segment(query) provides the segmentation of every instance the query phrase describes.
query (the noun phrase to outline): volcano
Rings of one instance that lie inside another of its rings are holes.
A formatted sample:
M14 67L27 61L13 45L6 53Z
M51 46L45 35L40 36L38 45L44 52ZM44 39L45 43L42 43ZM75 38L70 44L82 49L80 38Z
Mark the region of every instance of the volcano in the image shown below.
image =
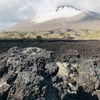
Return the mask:
M80 29L100 29L100 14L95 12L88 11L76 8L72 6L67 5L67 7L65 4L64 6L60 6L56 8L39 14L27 20L17 24L13 26L6 29L4 30L7 31L34 31L45 30L49 31L47 30L63 29L67 28Z

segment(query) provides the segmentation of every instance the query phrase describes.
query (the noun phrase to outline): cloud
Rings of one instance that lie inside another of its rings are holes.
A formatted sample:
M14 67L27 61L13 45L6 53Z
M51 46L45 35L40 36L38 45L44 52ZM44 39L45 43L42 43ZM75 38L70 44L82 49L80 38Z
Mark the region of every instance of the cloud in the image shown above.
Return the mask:
M34 9L37 9L37 12L41 12L46 10L47 8L47 10L50 9L54 8L58 6L65 5L70 5L81 8L86 10L95 11L100 13L100 0L37 0L37 3L35 7L37 7Z
M20 22L27 19L32 16L34 16L35 12L33 8L33 5L30 3L34 1L30 0L0 0L0 26L4 26L5 27L13 24L16 23Z
M76 7L79 8L91 11L95 11L99 13L100 13L100 0L0 0L0 28L3 28L7 27L16 23L18 23L29 18L30 18L35 15L41 12L52 9L58 6L65 5L71 5Z

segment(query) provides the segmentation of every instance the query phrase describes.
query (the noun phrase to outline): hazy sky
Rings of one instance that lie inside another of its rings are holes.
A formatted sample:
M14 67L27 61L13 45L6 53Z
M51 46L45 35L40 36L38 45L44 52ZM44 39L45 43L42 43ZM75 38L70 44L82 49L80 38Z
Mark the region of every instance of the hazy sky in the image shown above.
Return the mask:
M83 9L92 11L96 11L96 12L100 13L100 0L0 0L0 29L13 25L22 21L30 18L41 12L51 9L52 9L58 6L65 5L71 5L75 7Z

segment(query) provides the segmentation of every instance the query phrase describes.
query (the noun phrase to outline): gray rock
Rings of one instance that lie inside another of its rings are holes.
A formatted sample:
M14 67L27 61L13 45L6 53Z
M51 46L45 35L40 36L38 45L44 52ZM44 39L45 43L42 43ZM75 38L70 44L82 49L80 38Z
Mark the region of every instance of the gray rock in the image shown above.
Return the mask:
M67 57L63 58L62 62L60 61L55 61L57 60L54 56L53 52L44 50L36 47L23 48L13 47L6 52L1 54L0 57L0 100L99 100L100 88L100 60L99 58L95 59L86 59L80 58L80 56L77 51L73 51L69 50L69 55L67 55Z
M14 47L12 48L6 52L0 55L0 79L5 80L6 84L4 87L5 90L2 89L3 87L2 83L1 86L0 97L3 99L0 99L1 100L64 100L66 97L67 99L67 88L64 83L63 79L60 79L59 76L56 76L58 72L59 69L54 60L53 54L51 51L47 51L39 48L34 47L26 48L22 49L17 47ZM4 98L3 92L6 91L6 95ZM58 83L58 79L62 81L60 81ZM53 81L54 79L55 77L55 82Z

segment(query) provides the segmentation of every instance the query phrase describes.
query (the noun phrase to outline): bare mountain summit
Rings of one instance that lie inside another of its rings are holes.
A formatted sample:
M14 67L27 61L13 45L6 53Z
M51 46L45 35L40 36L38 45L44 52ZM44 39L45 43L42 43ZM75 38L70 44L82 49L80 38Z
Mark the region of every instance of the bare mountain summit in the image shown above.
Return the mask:
M79 29L85 28L92 29L100 29L100 14L99 14L95 12L85 11L87 10L78 9L74 7L70 6L62 6L55 8L55 9L44 12L37 15L33 17L28 20L21 23L19 23L13 26L6 29L6 31L30 31L43 30L47 30L62 29L68 28Z

